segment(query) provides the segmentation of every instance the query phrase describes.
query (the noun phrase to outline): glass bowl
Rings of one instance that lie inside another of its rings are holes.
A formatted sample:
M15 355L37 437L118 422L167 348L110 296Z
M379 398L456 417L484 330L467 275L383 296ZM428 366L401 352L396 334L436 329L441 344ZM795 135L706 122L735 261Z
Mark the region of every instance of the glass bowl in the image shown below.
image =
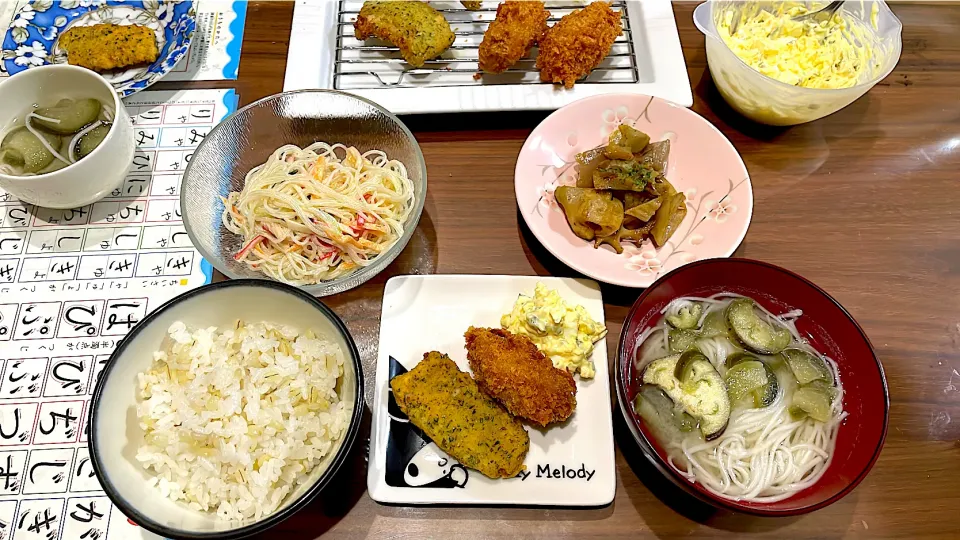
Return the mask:
M394 245L369 265L337 279L299 287L315 296L336 294L356 287L375 276L390 264L405 247L414 233L423 209L427 186L426 165L420 148L412 133L397 117L373 102L350 94L329 90L301 90L269 96L246 106L231 115L211 131L193 154L183 176L180 199L183 222L192 243L207 261L229 278L270 279L232 258L242 247L243 238L227 230L222 224L223 198L231 191L241 191L248 171L264 162L278 148L288 143L303 147L318 141L355 146L361 153L377 148L405 165L415 193L414 207L404 227L404 233Z
M741 60L724 42L717 32L717 22L723 11L732 5L744 5L740 0L708 0L694 10L694 22L698 29L705 34L707 59L711 75L721 95L735 110L754 121L768 125L787 126L809 122L829 115L857 100L891 72L899 60L902 47L901 36L902 24L883 0L875 0L878 5L877 28L873 30L876 40L876 47L872 54L881 56L880 66L873 75L853 87L837 89L819 89L799 87L782 82L762 74ZM842 17L866 21L865 27L873 29L870 23L872 1L864 2L846 2L841 9Z
M852 491L867 475L877 460L884 443L889 417L889 395L883 368L862 328L839 303L816 285L796 274L768 263L744 259L710 259L685 265L664 276L640 295L625 320L620 340L615 378L617 397L625 422L645 457L671 482L690 495L716 508L763 516L786 516L807 513L834 503ZM840 426L831 462L819 480L811 486L783 500L763 503L731 500L717 496L698 483L692 483L670 464L666 452L632 408L639 386L634 354L637 338L644 330L658 323L663 308L673 299L682 296L709 296L721 292L731 292L749 296L778 314L798 308L804 313L796 322L797 329L816 349L825 353L836 362L844 390L843 405L848 415Z

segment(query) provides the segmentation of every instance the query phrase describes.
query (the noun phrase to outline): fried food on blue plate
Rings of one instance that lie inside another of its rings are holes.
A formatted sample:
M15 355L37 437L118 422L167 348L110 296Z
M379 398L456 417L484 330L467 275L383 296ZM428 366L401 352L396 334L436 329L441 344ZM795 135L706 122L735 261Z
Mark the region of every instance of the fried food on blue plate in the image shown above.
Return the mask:
M138 65L153 63L160 56L154 31L148 27L139 25L120 25L105 23L91 26L74 26L62 34L58 43L60 48L66 51L68 63L100 72L126 68Z
M539 44L539 53L536 64L542 81L563 85L568 88L572 88L577 80L589 74L608 55L615 40L622 32L620 13L613 11L605 1L595 1L585 8L573 12L565 16L545 33Z
M545 8L543 1L511 0L498 5L495 20L490 23L479 48L479 66L484 72L499 73L508 69L529 52L530 48L538 41L547 29L547 20L550 14Z
M565 370L554 367L552 361L544 356L530 339L501 329L476 328L472 327L465 333L468 362L480 389L504 405L510 413L542 426L566 420L572 415L576 406L576 384L571 374Z
M448 23L442 14L424 2L416 0L380 0L365 2L354 25L356 38L362 41L374 36L398 46L402 56L412 67L421 67L426 61L437 57L452 45L455 37Z
M462 372L448 356L434 351L425 354L420 363L407 373L396 376L389 382L397 404L410 420L444 451L465 466L475 469L490 478L513 478L522 470L525 457L529 449L529 436L520 422L480 390L469 374Z

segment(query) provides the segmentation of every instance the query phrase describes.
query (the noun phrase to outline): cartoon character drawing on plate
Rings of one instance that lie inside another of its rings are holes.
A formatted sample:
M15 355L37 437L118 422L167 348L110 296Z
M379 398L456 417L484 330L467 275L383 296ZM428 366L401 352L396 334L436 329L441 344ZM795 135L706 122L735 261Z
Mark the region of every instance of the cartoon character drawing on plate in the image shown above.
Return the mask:
M414 455L408 463L404 471L404 480L410 487L464 487L468 478L467 469L444 453L435 443L430 442Z
M388 486L418 488L464 488L469 478L469 470L445 453L418 428L412 424L396 403L388 384L388 415L390 419L386 453L385 480ZM389 379L408 371L395 358L390 356Z

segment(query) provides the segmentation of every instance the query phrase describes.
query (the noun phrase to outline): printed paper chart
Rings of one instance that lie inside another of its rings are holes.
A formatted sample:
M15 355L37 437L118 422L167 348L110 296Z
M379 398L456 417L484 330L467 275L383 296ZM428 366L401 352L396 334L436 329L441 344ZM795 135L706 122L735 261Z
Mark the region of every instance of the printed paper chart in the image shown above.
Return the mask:
M142 92L124 101L135 123L138 151L123 186L103 200L83 208L54 210L32 207L0 191L0 540L86 540L157 538L128 521L105 497L92 471L86 442L90 397L100 372L117 342L151 310L184 291L207 282L213 271L194 249L183 228L178 201L182 171L197 145L217 123L235 109L237 99L233 90L192 90L176 92Z

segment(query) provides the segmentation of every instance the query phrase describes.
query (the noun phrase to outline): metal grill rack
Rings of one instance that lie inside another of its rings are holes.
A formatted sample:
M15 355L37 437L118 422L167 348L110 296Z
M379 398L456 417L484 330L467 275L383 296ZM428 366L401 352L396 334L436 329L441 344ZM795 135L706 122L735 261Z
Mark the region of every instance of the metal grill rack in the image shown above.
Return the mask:
M524 58L503 74L486 74L478 80L473 77L478 71L478 48L488 25L495 17L498 1L484 1L480 10L468 12L458 1L431 2L447 19L456 36L454 44L437 59L427 61L422 68L413 68L403 60L397 47L375 39L360 41L354 37L353 24L363 4L362 0L339 0L336 27L336 51L332 85L337 89L420 88L441 87L540 84L539 73L535 65L537 51L536 47ZM636 83L640 80L626 0L611 2L613 9L621 12L623 32L616 40L609 55L582 82L595 84L624 83ZM545 4L551 15L549 24L554 24L563 16L584 6L586 2L548 0Z

